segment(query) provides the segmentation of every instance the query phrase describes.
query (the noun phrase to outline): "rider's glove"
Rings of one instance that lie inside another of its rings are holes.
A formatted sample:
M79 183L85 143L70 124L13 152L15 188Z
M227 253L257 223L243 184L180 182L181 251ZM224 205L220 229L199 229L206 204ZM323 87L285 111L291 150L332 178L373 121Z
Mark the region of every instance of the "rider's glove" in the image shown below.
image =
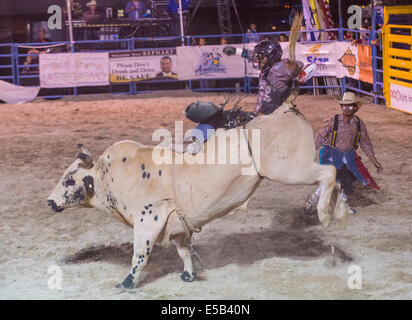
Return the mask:
M247 49L237 48L231 46L227 46L223 48L223 52L228 56L235 55L241 56L245 58L248 56L248 51Z
M236 53L236 48L231 46L227 46L223 48L223 52L227 55L229 56L237 54Z

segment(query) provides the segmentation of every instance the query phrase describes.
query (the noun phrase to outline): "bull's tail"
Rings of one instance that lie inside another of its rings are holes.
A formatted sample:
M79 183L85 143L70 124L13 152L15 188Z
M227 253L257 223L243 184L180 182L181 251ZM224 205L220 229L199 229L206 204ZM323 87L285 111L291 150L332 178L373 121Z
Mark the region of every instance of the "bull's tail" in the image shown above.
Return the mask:
M300 29L302 23L303 15L301 12L299 12L295 14L295 16L292 25L289 38L289 58L292 62L296 60L295 53L296 44L298 37Z

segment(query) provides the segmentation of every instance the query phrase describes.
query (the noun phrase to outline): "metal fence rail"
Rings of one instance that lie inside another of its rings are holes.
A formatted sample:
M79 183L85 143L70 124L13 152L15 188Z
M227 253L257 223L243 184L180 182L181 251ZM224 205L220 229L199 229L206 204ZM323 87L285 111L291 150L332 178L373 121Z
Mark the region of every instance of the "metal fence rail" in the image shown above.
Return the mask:
M14 48L15 48L13 44L0 44L0 79L15 83L15 79L16 73L14 59L15 55Z

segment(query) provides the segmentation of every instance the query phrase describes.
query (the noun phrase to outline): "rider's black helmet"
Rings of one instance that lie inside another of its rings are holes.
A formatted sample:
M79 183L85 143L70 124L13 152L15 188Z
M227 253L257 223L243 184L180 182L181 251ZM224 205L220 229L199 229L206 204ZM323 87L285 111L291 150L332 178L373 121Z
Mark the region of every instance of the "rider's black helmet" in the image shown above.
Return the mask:
M271 40L263 40L258 43L255 47L253 53L253 59L256 64L258 62L259 68L262 72L266 72L275 64L280 61L283 51L280 45L277 41ZM260 66L260 61L265 57L267 57L267 61L263 67Z

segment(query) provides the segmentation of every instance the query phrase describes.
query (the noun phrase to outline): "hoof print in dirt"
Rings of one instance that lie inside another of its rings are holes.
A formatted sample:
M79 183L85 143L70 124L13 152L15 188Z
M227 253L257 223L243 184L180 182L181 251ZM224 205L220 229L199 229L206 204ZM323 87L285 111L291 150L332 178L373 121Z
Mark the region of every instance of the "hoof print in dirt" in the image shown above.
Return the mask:
M192 273L192 275L188 274L190 273L186 271L184 271L184 273L180 276L183 281L186 282L192 282L196 277L196 273Z

